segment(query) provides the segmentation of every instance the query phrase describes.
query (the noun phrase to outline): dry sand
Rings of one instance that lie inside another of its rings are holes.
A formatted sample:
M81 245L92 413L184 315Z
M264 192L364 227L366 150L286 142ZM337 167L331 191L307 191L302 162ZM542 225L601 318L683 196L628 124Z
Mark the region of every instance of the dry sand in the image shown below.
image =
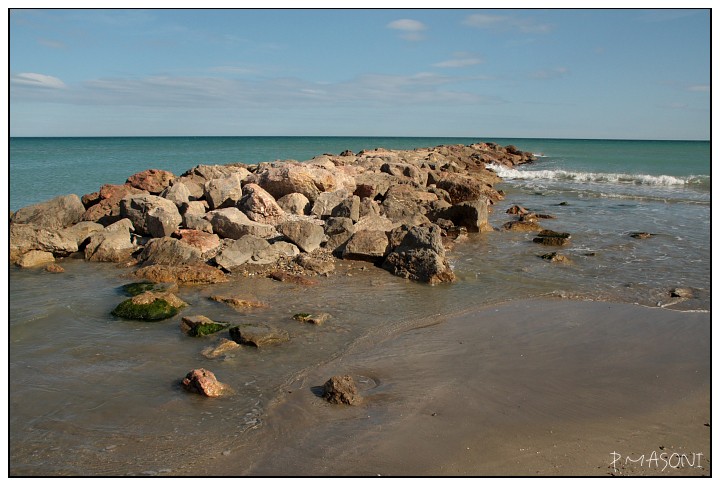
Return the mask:
M495 306L459 316L448 317L395 335L371 346L366 344L290 383L266 418L266 426L249 442L198 473L215 475L434 476L636 475L641 476L710 475L710 313L687 313L622 304L552 300L533 300ZM330 405L317 396L317 387L334 374L352 374L363 390L364 404L355 407Z

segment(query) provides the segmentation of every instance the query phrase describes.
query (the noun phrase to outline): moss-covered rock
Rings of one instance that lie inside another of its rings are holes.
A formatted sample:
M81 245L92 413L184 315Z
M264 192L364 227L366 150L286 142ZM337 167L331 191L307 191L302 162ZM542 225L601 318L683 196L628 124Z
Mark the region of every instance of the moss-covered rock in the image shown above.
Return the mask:
M146 292L166 292L174 290L177 286L173 284L156 283L147 281L137 282L124 285L121 287L121 291L127 295L132 296L136 296Z
M204 316L200 315L198 316L187 316L182 318L181 328L188 336L195 337L200 337L213 334L226 328L230 325L226 323L216 322Z
M181 308L187 305L186 303L174 295L169 293L163 293L145 292L122 302L111 312L114 316L132 320L151 321L157 321L166 319L172 317L178 313Z

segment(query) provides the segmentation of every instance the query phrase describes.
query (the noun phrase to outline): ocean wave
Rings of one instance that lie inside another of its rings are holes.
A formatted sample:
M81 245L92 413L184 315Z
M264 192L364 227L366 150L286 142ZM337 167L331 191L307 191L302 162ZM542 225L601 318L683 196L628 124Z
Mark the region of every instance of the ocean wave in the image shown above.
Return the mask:
M710 176L689 175L684 177L665 175L633 174L616 173L582 172L562 170L520 170L490 163L487 168L493 169L502 179L525 180L548 180L573 182L602 183L632 185L665 186L694 186L700 188L710 188Z

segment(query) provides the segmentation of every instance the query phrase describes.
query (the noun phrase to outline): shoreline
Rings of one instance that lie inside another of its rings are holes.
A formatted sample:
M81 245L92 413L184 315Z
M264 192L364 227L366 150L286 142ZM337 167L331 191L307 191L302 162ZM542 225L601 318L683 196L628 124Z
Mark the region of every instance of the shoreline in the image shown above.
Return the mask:
M238 450L215 460L201 474L229 476L246 475L273 476L296 475L505 476L710 475L710 373L709 315L680 313L628 304L540 299L493 305L403 331L379 343L363 345L295 381L267 413L266 428L259 431L265 442L264 451L248 462L242 460L250 451ZM328 405L311 391L331 375L347 373L357 377L365 402L357 407ZM655 451L657 462L661 454L697 454L699 467L662 468L663 463L646 462ZM632 459L612 468L613 452ZM632 461L645 454L643 465ZM568 317L551 321L561 312Z

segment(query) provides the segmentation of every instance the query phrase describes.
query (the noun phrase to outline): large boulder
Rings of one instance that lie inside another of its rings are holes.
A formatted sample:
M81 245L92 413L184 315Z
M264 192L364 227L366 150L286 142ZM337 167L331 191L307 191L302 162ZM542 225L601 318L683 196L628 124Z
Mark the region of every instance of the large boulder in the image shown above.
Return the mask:
M287 213L297 215L305 215L309 213L311 207L310 202L305 195L298 193L289 193L277 200L278 205Z
M400 245L389 254L381 266L395 275L405 278L433 284L444 282L451 282L455 280L455 276L445 256L445 250L442 244L441 230L435 225L410 228L403 238Z
M332 217L342 217L351 219L353 223L357 222L359 220L360 216L361 198L355 195L353 195L344 199L332 209L331 214Z
M177 239L169 237L164 237L150 240L139 257L144 266L153 265L172 265L193 264L202 262L202 251Z
M138 248L133 241L131 234L133 227L132 222L128 219L123 219L105 228L104 231L93 233L90 237L88 242L84 249L85 259L90 261L113 262L122 262L131 259L133 254Z
M271 225L255 222L251 220L241 211L237 208L233 207L210 211L204 216L212 225L213 232L223 238L238 239L245 235L251 235L263 238L269 238L276 234L275 228Z
M383 197L391 186L398 183L398 178L386 173L366 172L355 177L357 184L354 194L362 198L374 199L379 197Z
M23 255L14 263L21 268L28 268L46 265L54 262L55 259L52 253L44 251L35 250L31 250Z
M221 241L218 235L202 231L191 229L181 229L177 231L177 235L180 237L180 241L186 244L198 249L201 253L204 259L214 255L217 249L219 249L221 245Z
M171 282L188 285L217 283L226 282L227 278L223 272L218 268L203 263L197 264L172 266L166 265L152 265L140 268L133 273L135 277L142 279L160 283Z
M190 202L192 195L186 184L182 182L175 182L174 184L166 188L160 195L160 196L173 202L179 208L184 204Z
M232 271L236 268L250 261L253 256L270 247L270 243L266 240L252 235L245 235L233 241L222 249L222 250L215 258L215 263L222 268L228 271Z
M412 249L404 251L394 251L389 254L381 267L400 277L427 283L431 285L444 282L451 282L455 280L454 274L446 259L431 250L425 248L420 249Z
M431 219L436 220L440 218L450 220L456 226L460 226L464 227L470 232L479 232L494 231L488 221L488 209L486 200L482 199L472 201L466 201L441 209L431 212Z
M283 241L278 241L266 248L254 254L248 263L259 265L268 265L273 264L283 257L294 257L300 254L300 250L295 244Z
M102 186L98 192L83 196L83 201L87 201L86 205L87 209L81 218L85 221L89 221L96 222L105 226L109 225L123 218L121 215L120 204L123 199L129 195L148 194L148 192L133 187L128 184L120 185L107 184Z
M427 186L428 172L410 164L393 162L388 162L383 164L380 168L381 172L389 174L402 179L407 179L421 187Z
M384 231L370 230L358 230L349 239L345 245L342 256L343 259L362 260L373 262L380 261L387 254L388 248L388 237Z
M69 195L59 196L50 200L19 209L12 217L12 222L19 224L31 224L46 229L61 229L72 225L82 220L85 209L79 197L73 193Z
M246 214L252 221L274 225L285 219L285 211L281 208L273 197L259 185L252 183L247 183L242 189L243 196L238 204L238 208Z
M211 210L237 206L243 195L242 186L243 176L235 173L219 179L213 179L206 182L204 188L204 196L209 205Z
M443 178L436 182L436 187L447 191L453 204L455 204L466 201L472 201L484 198L488 188L483 182L469 175L450 173L448 174L443 174Z
M330 217L325 224L325 232L327 239L325 246L327 248L332 252L344 250L344 245L349 239L355 231L352 219L345 217Z
M157 169L149 169L130 176L126 181L127 184L138 189L143 190L156 195L161 193L173 183L175 177L171 172Z
M74 238L68 236L59 231L49 230L38 227L32 224L23 224L11 223L9 233L10 261L14 262L24 254L32 250L37 250L49 252L56 256L66 256L78 251L78 245Z
M157 238L169 236L176 231L182 222L182 218L176 206L173 202L158 196L150 195L136 195L129 196L122 200L120 204L120 213L123 218L127 218L131 220L137 232Z
M97 232L104 230L104 226L98 223L87 221L82 221L72 226L59 231L59 233L75 241L80 249L84 242L88 239L88 237Z
M336 191L322 193L317 196L312 207L311 214L321 219L325 219L331 215L334 208L351 194L345 189Z
M256 173L250 176L248 180L257 183L277 199L292 193L300 193L304 195L312 202L322 193L336 190L350 185L354 191L354 180L352 185L336 175L333 170L310 163L304 164L293 161L288 161L280 164L262 164Z
M320 247L320 245L323 241L325 233L322 225L315 224L311 221L303 220L287 221L277 226L277 230L303 251L309 253Z

